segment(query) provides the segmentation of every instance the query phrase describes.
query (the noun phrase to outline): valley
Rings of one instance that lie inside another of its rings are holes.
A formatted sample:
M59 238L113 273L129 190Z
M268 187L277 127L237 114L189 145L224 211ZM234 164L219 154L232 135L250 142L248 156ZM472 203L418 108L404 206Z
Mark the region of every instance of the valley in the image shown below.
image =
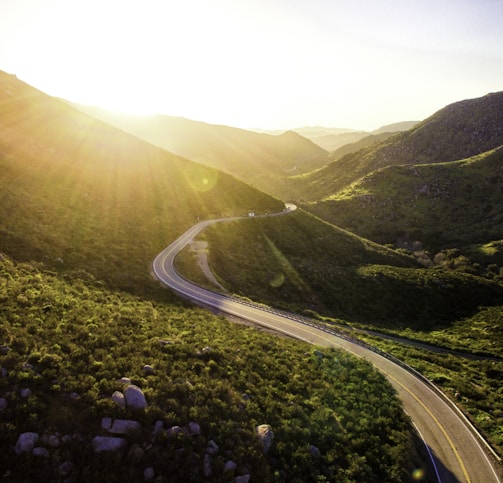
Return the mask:
M502 115L501 92L456 104L403 131L371 137L338 156L295 132L272 135L172 118L128 118L99 120L2 72L0 76L0 185L1 321L0 381L2 465L14 481L53 479L65 461L71 461L71 476L99 481L138 480L148 468L163 481L239 481L240 476L264 481L406 481L420 468L425 482L437 479L410 419L413 396L407 391L414 383L391 384L370 364L332 347L340 345L314 329L302 337L317 347L236 325L161 288L150 272L155 256L198 222L231 218L227 222L207 227L197 238L207 244L209 266L219 283L239 300L308 317L323 328L369 329L489 358L468 361L450 353L439 354L369 335L358 337L418 370L442 390L444 399L461 409L499 454L502 449L500 383L501 378L503 290L500 244ZM455 429L448 443L431 443L445 481L477 481L470 462L456 456L457 441L473 442ZM104 418L135 420L137 431L120 437L123 452L98 454L90 444L94 437L110 438ZM143 390L149 406L144 410L119 406L110 396L124 389L122 377ZM199 285L206 284L193 254L185 250L176 258L176 270ZM18 451L18 437L25 433L37 433L40 443L27 451ZM275 438L265 451L255 431L268 425ZM300 207L286 216L271 216L285 207L283 199ZM198 435L189 432L192 422L201 426ZM53 435L59 442L56 447L47 443ZM181 427L175 438L169 430Z

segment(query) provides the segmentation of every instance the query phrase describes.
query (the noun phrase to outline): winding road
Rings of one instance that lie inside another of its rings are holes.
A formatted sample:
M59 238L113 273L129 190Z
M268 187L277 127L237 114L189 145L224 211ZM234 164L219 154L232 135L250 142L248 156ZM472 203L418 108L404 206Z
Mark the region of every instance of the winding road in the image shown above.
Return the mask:
M340 348L369 361L386 376L397 392L402 402L404 410L408 414L424 442L431 461L429 472L433 478L442 483L461 482L485 483L502 482L501 465L496 462L496 457L486 445L460 411L438 390L418 374L413 373L401 364L370 348L345 338L333 331L312 324L307 320L290 313L278 311L207 290L190 283L179 275L174 268L175 256L204 229L211 224L249 218L252 217L235 217L203 221L195 225L167 247L153 261L153 270L159 281L181 295L195 302L208 306L315 345ZM295 205L287 204L284 212L266 216L277 216L290 213L296 209Z

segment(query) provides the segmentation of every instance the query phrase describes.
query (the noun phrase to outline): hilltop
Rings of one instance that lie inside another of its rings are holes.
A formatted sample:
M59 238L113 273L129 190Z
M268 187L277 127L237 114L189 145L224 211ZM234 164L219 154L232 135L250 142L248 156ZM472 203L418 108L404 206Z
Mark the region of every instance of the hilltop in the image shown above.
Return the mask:
M124 115L93 107L77 106L88 113L164 149L189 159L228 173L259 189L277 196L281 191L285 178L294 173L304 173L320 167L326 164L328 152L299 134L291 131L273 135L220 125L215 125L183 118L164 115L142 116Z
M351 153L311 173L290 178L289 186L292 194L296 192L297 198L307 202L318 201L331 196L366 175L380 168L395 165L408 165L447 162L466 158L495 148L503 144L503 92L497 92L476 99L464 100L447 106L407 131L398 134L378 144L373 144L359 151Z
M426 248L437 251L444 248L466 246L476 243L484 243L503 238L503 146L467 159L445 163L392 166L375 171L332 197L310 206L314 212L335 224L374 241L399 245L407 241L420 241Z
M0 227L3 250L19 260L40 260L52 269L63 271L84 270L121 288L139 286L149 279L148 268L153 257L172 240L199 219L256 212L282 210L282 203L226 174L167 152L90 116L33 88L6 74L0 76L0 104L2 108L0 119L0 189L3 208L0 213Z

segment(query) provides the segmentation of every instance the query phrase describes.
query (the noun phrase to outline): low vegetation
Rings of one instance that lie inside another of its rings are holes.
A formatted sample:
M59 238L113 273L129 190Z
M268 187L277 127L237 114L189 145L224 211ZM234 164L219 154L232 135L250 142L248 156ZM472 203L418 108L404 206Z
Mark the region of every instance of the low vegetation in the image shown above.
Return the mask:
M201 481L206 443L210 437L220 446L213 458L213 474L204 481L232 481L237 474L251 474L257 481L404 481L415 457L409 423L393 390L381 375L364 362L337 350L315 350L300 342L269 335L251 328L233 324L202 309L137 297L74 277L68 279L38 270L35 264L16 263L3 254L0 261L0 338L2 342L0 361L0 394L9 404L0 414L0 466L11 475L11 481L58 481L60 465L67 460L73 463L72 476L81 481L141 481L146 467L152 467L162 481ZM100 425L103 417L137 419L144 429L128 437L131 446L144 448L135 458L113 459L93 455L90 438L104 432ZM26 431L48 434L69 435L59 447L49 449L49 456L14 455L17 436ZM112 392L121 388L120 378L127 377L144 391L149 405L145 411L124 410L111 401ZM202 427L199 437L167 439L149 437L156 421L162 421L166 427L196 422ZM264 454L255 435L255 426L268 423L275 434L270 452ZM235 471L222 475L225 460L233 460L237 465ZM142 367L151 365L154 372L146 374Z
M264 218L214 226L203 233L210 246L209 258L213 269L222 284L239 295L313 316L323 323L336 323L360 329L371 329L469 354L474 353L489 358L485 360L459 359L454 366L451 359L438 356L435 363L451 371L457 370L463 374L467 387L480 390L460 390L464 405L476 422L485 417L483 428L494 444L501 448L501 413L499 406L498 368L490 369L503 354L503 287L499 281L438 267L428 269L416 266L411 258L354 236L327 224L321 224L315 219L299 210L294 214L274 219ZM422 371L431 356L426 352L417 349L414 354L423 363L411 363ZM459 376L453 379L459 382L464 378ZM451 392L452 384L446 388Z

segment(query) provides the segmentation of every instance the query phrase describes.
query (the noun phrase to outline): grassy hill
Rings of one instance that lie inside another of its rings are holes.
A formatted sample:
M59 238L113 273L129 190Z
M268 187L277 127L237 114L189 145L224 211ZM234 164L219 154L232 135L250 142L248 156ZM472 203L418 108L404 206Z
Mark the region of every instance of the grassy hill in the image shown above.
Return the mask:
M192 160L228 173L264 191L276 195L281 195L284 178L293 173L304 173L325 165L327 161L327 151L297 133L289 131L276 135L268 134L219 125L215 125L183 118L163 115L147 116L128 116L90 107L79 106L84 111L162 148Z
M382 243L402 244L406 241L420 241L425 248L435 251L445 248L460 248L467 245L503 239L503 147L463 160L454 162L408 166L393 166L373 172L332 197L312 205L313 211L324 219L369 239Z
M282 203L219 171L175 156L93 118L26 85L3 73L0 79L0 170L0 196L2 207L0 214L0 230L3 250L19 260L40 260L50 268L65 271L84 270L121 288L140 287L148 280L148 271L151 260L161 249L199 219L253 212L274 211L282 208Z
M413 165L454 161L476 155L495 148L503 144L503 91L475 99L461 101L447 106L412 128L378 144L347 155L310 174L295 176L290 179L290 191L297 194L297 199L308 202L322 200L332 195L375 170L392 165Z
M284 204L216 170L175 156L95 119L20 82L15 77L0 72L0 397L0 468L13 481L58 481L63 476L80 481L140 481L149 467L160 481L232 481L236 476L249 474L258 481L403 481L420 462L414 454L411 428L389 383L368 365L340 352L316 350L302 343L269 336L246 327L230 324L204 310L191 307L149 279L150 261L160 250L200 218L280 210ZM133 420L136 430L121 436L126 449L113 455L95 453L91 442L95 436L109 436L107 418ZM123 376L142 389L149 406L143 411L113 403L112 394L125 390ZM256 425L269 424L275 435L271 450L265 454L256 435ZM19 435L28 431L37 435L36 453L15 451ZM233 469L223 472L229 460Z

